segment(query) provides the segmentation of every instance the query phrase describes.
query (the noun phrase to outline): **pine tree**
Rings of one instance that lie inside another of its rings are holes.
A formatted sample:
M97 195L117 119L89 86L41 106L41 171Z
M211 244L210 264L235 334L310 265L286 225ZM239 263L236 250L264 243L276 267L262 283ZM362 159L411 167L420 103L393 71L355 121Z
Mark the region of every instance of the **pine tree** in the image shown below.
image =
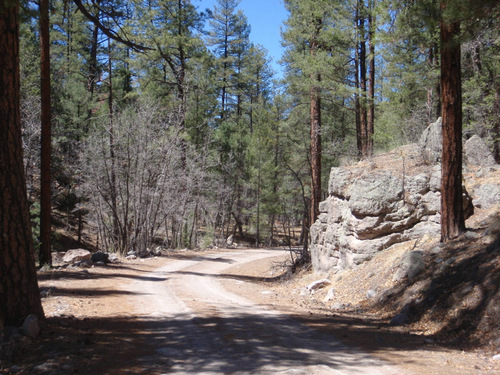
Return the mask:
M220 116L222 120L226 118L231 105L237 103L235 91L238 86L237 82L238 78L238 69L241 69L241 63L244 52L249 45L248 35L250 31L246 21L246 17L241 12L237 12L236 9L239 4L240 0L218 0L213 10L212 16L210 19L210 30L207 44L212 47L216 58L216 66L218 85L220 92Z
M461 56L461 45L463 41L461 33L461 20L484 16L485 9L496 4L490 1L470 3L468 7L464 9L458 4L448 0L442 0L440 4L441 16L440 20L441 86L442 118L442 131L443 135L442 144L441 177L441 241L445 242L455 238L465 231L465 221L463 209L462 172L462 81Z
M476 17L465 21L464 28L465 39L462 45L462 76L463 98L463 112L464 128L467 133L473 133L482 137L488 143L498 163L500 159L500 77L500 61L498 57L500 46L500 20L497 9L488 10L483 12L480 18Z
M378 128L375 132L375 137L380 148L385 143L385 149L416 141L428 124L435 121L440 115L441 110L439 76L439 55L438 46L439 38L438 15L435 0L408 3L401 7L401 2L389 2L381 5L380 19L384 24L384 31L379 33L380 45L380 53L383 63L379 69L382 89L381 95L384 99L380 103L380 108L378 120ZM406 124L403 128L401 122Z
M6 325L20 325L23 319L30 314L36 314L39 318L43 318L43 313L37 281L35 266L33 245L26 193L21 137L20 112L19 36L19 1L2 1L0 5L0 70L0 90L2 94L0 98L0 189L1 193L0 202L0 245L0 328Z
M322 198L321 187L322 183L321 168L321 158L322 154L321 139L324 133L322 126L322 119L325 106L321 103L324 96L331 93L334 98L340 96L336 92L339 82L345 82L347 75L347 71L345 67L347 55L343 42L344 35L343 22L343 13L339 5L326 1L293 1L285 1L286 8L290 11L290 16L286 23L287 28L283 35L287 45L287 50L285 58L289 71L287 78L290 88L299 94L304 101L307 95L309 106L309 112L307 116L310 127L310 156L311 180L311 206L310 223L314 222L319 214L319 203Z
M441 241L447 241L456 237L465 230L465 221L463 212L462 193L462 107L461 84L461 52L459 36L460 32L460 21L447 19L444 14L447 9L447 2L440 3L443 14L440 24L441 52L441 78L443 146L442 151L441 216Z

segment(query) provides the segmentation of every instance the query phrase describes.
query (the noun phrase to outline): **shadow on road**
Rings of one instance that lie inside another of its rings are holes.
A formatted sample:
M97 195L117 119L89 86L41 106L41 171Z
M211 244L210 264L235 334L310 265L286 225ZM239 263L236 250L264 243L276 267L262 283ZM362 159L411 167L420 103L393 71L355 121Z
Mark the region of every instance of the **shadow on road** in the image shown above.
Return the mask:
M372 358L340 343L331 335L317 331L298 323L295 319L280 315L258 316L253 314L227 317L203 317L176 316L172 318L126 318L78 319L67 317L51 318L47 320L40 340L20 356L11 358L12 362L21 361L27 373L38 373L32 369L41 364L48 363L56 364L50 374L155 374L174 373L197 374L205 372L225 374L240 373L268 373L269 368L293 368L323 365L333 369L346 371L352 366L357 366L365 362L371 366L377 366ZM425 346L408 334L391 332L389 336L380 336L380 322L355 321L330 319L329 324L337 326L337 335L363 334L366 342L372 342L372 351L385 349L417 351ZM322 324L329 323L324 321L316 321Z

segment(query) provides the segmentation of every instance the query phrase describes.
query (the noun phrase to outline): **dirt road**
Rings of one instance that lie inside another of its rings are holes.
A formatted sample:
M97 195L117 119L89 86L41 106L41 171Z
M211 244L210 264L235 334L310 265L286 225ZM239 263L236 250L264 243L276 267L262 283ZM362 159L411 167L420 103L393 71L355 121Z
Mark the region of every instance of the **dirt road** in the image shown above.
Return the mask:
M310 328L283 314L255 303L226 289L223 283L245 283L227 274L228 270L239 266L250 265L255 261L282 255L282 250L241 250L172 261L149 274L147 278L125 285L124 292L130 294L139 318L155 322L155 340L145 343L150 352L138 360L153 373L188 374L400 374L397 368L354 348L343 345L335 338Z
M21 336L0 346L0 374L42 374L59 375L80 374L119 375L202 374L375 374L487 375L500 373L497 363L481 352L465 352L441 346L431 338L406 332L404 327L392 327L383 320L359 313L337 312L313 296L299 292L317 276L308 272L293 278L278 281L283 271L282 262L289 255L281 250L235 249L225 250L171 252L162 257L130 260L86 269L63 267L40 273L39 279L46 318L40 336L32 340Z

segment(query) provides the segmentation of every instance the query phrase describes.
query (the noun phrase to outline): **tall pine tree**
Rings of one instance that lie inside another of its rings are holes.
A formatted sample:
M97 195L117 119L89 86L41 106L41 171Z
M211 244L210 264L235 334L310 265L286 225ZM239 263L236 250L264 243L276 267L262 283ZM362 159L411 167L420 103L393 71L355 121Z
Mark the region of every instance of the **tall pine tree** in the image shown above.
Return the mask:
M39 318L43 318L43 313L37 281L32 237L28 210L21 138L20 109L19 34L19 1L0 1L0 75L0 136L0 233L0 328L6 325L18 325L30 314L36 314Z

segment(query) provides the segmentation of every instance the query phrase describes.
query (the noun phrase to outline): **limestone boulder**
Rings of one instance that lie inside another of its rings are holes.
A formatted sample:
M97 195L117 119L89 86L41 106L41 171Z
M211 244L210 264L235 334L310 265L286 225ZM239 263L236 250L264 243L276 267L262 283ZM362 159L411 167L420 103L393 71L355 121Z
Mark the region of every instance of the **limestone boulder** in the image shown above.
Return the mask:
M491 183L486 183L479 186L474 190L473 194L473 200L474 206L479 208L486 209L490 209L496 206L500 206L500 188L499 184Z
M89 250L81 249L71 249L66 252L63 258L63 262L69 264L75 264L81 262L91 262L91 259L92 255Z
M465 142L464 146L465 156L465 162L470 165L478 166L483 167L489 167L497 165L492 154L483 139L476 135L474 135L469 139Z
M422 151L422 154L426 162L433 164L438 162L441 160L442 146L442 120L440 117L437 121L429 125L425 130L421 136L418 143Z
M377 171L375 172L366 174L361 176L353 182L349 189L350 193L349 207L352 213L357 216L366 216L368 215L375 216L388 213L394 211L400 203L403 192L403 182L389 172L383 171Z

